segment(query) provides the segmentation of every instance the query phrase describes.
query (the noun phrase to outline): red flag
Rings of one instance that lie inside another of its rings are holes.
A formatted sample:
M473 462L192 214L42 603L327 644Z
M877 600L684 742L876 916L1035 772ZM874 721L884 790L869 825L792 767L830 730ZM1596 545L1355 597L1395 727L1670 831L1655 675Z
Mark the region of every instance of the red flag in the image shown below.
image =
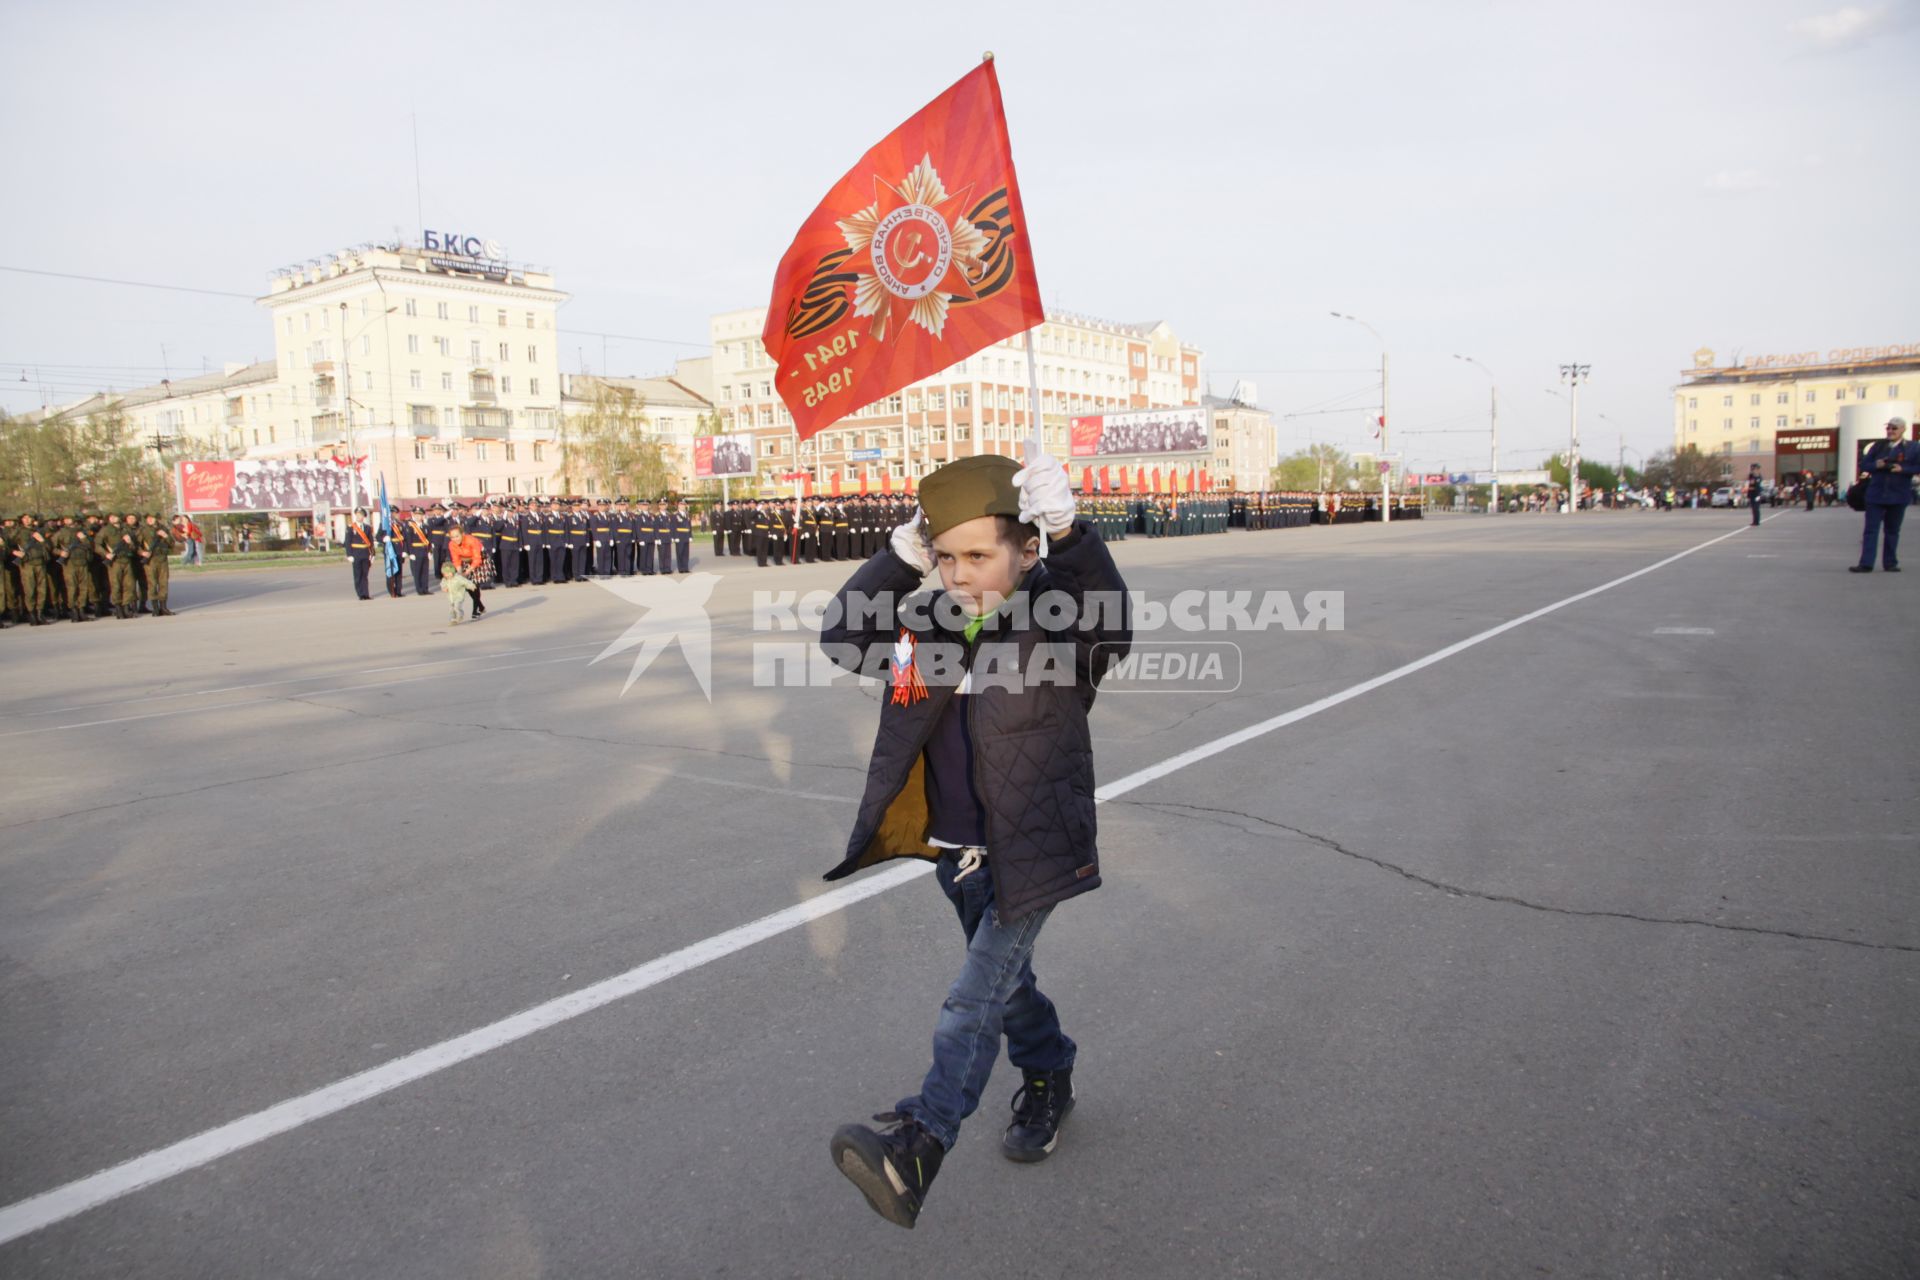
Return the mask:
M890 472L883 472L881 479L881 493L889 495L893 492Z
M869 493L870 482L868 469L863 464L861 475L861 481L860 492L861 496L867 496Z
M842 474L837 468L833 474L831 484L831 495L837 498L841 496Z
M799 439L1011 335L1041 324L1044 318L994 65L987 60L870 149L836 184L803 224L777 270L762 341L778 366L776 388L794 417Z
M1153 492L1158 493L1162 492L1162 476L1159 467L1152 468L1152 488Z
M910 496L915 493L915 480L910 471L905 480L905 492Z
M1129 481L1128 468L1123 465L1118 468L1119 477L1118 492L1125 494L1131 494L1132 490Z
M1104 465L1100 468L1100 480L1102 490L1111 492L1113 487L1108 466Z

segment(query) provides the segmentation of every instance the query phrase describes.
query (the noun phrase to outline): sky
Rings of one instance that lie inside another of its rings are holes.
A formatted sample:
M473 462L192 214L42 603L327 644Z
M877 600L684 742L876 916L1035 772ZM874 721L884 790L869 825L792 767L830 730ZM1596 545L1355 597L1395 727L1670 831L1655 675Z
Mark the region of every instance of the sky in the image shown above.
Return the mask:
M0 125L11 188L0 206L0 266L213 291L146 290L0 269L0 409L14 411L273 355L262 294L273 269L350 245L444 227L501 241L515 260L550 266L565 291L563 369L647 375L704 352L711 313L766 303L775 264L813 205L865 149L994 50L1043 293L1049 305L1123 322L1162 319L1200 349L1216 395L1247 379L1278 421L1283 454L1317 441L1366 450L1382 346L1346 312L1378 330L1390 360L1392 448L1416 470L1487 467L1489 383L1499 386L1501 466L1529 467L1566 444L1570 404L1554 395L1562 363L1592 366L1579 398L1583 455L1633 460L1672 443L1672 387L1700 345L1731 357L1920 341L1912 294L1920 283L1920 0L1560 4L1173 3L896 5L714 4L129 5L15 0L0 11Z

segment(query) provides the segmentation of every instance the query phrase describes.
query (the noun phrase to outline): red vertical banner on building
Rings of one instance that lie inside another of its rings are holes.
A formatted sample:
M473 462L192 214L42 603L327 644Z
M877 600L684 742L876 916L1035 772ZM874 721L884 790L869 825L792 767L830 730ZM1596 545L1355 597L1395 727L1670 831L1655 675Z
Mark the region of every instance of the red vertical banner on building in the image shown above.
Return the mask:
M803 224L777 269L762 340L778 367L776 388L793 416L800 439L1007 336L1032 328L1044 318L994 65L987 60L870 149L835 185Z

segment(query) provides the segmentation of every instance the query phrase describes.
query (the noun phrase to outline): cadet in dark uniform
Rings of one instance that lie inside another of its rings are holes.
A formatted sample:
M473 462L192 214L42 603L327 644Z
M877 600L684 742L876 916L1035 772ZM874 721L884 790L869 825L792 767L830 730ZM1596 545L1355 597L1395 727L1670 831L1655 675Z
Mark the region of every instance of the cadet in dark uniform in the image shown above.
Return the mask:
M635 562L632 514L624 497L615 504L612 520L613 558L614 573L620 576L632 576L635 572Z
M447 508L444 504L428 518L426 525L432 556L431 577L433 581L438 581L447 556L447 543L449 523Z
M415 585L416 595L423 596L429 594L430 586L429 574L432 550L429 532L419 512L411 512L404 529L407 554L411 561Z
M513 588L520 585L522 578L521 565L523 517L516 504L511 504L494 518L492 525L499 566L496 584L503 588Z
M356 508L346 530L346 550L351 562L353 584L356 596L361 600L370 600L369 574L375 547L374 533L366 522L368 512L363 508Z
M690 571L691 546L693 530L691 514L684 500L677 504L672 521L676 573L685 574Z

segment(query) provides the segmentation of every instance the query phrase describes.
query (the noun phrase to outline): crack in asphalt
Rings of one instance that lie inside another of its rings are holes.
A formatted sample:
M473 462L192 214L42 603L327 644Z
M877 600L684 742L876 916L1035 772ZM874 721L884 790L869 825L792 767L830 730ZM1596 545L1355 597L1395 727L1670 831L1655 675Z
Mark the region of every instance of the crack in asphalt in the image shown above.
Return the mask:
M1431 878L1385 859L1350 848L1329 837L1243 811L1177 802L1116 799L1110 803L1163 811L1186 811L1234 829L1246 830L1213 815L1226 815L1283 831L1354 860L1388 871L1416 884L1452 895L1554 915L1623 920L1645 924L1691 927L1812 942L1822 942L1870 950L1910 953L1920 952L1920 946L1880 942L1778 928L1722 922L1694 917L1651 916L1620 910L1574 908L1532 901L1521 897L1465 887Z

